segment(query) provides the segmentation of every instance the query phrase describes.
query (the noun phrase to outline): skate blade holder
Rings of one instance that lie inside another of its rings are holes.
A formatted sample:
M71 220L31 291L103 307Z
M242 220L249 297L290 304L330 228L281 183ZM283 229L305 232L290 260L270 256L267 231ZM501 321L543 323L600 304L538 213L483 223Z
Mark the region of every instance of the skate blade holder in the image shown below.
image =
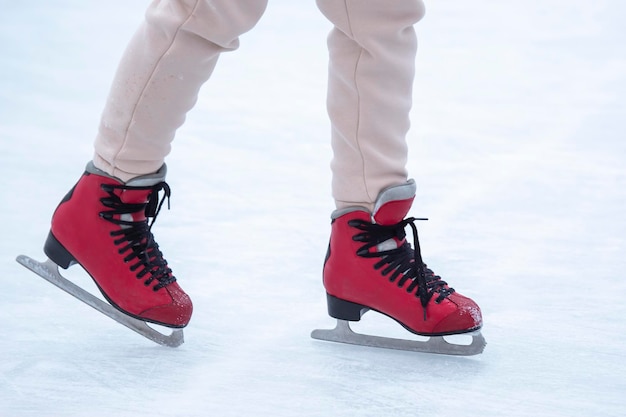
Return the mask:
M145 322L125 314L115 308L64 277L59 272L58 265L48 258L45 262L39 262L25 255L19 255L15 260L28 269L51 283L66 292L110 318L150 340L161 345L171 347L178 347L184 343L183 329L174 329L169 335L162 333L151 327Z
M313 339L380 348L426 353L451 355L462 356L470 356L480 354L483 352L487 342L479 331L464 334L459 336L471 336L471 343L467 344L461 344L451 343L446 340L444 336L431 336L425 341L402 339L370 335L354 332L349 325L349 321L337 319L336 327L332 329L316 329L310 334Z

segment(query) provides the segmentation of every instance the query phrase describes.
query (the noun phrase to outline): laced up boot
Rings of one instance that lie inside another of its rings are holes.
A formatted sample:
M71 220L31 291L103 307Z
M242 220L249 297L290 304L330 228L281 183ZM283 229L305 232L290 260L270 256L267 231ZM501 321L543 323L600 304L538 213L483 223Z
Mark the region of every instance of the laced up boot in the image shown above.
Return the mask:
M151 228L166 198L169 203L170 189L165 181L165 165L156 173L135 178L125 183L102 172L90 163L78 182L58 206L53 216L51 230L44 246L44 252L55 263L65 269L76 263L80 264L91 276L108 302L121 311L141 320L179 329L187 325L193 312L190 298L180 287L154 239ZM159 201L160 190L164 192L163 198Z
M361 207L354 207L333 212L330 244L324 267L324 283L327 293L329 315L340 320L358 321L364 313L371 309L391 317L411 332L426 336L437 336L464 333L479 329L482 324L480 308L470 299L458 293L424 264L422 260L415 221L420 219L410 218L405 219L415 196L415 183L411 180L405 184L389 188L380 193L372 213ZM411 226L415 249L406 241L405 226Z

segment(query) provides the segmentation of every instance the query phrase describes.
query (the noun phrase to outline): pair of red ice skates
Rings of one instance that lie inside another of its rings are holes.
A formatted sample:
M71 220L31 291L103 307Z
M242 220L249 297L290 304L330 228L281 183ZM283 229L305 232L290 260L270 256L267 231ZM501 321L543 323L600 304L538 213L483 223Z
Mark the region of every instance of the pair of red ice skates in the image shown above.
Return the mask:
M187 326L192 314L192 303L189 297L178 285L151 232L151 227L165 199L169 197L169 188L165 182L165 166L157 173L136 178L124 183L105 174L90 163L82 177L60 204L53 215L51 230L43 249L51 262L65 269L77 262L89 273L106 299L113 307L136 320L177 328ZM358 321L365 312L371 309L391 317L412 333L427 336L439 336L475 332L482 324L480 309L472 300L457 293L422 262L414 219L405 219L415 197L415 183L410 182L386 189L379 195L372 213L359 206L333 212L330 242L324 268L324 284L327 294L329 314L341 322ZM415 251L405 239L405 229L408 225L413 230ZM340 341L345 334L345 326L339 335L329 336L319 333L313 337ZM403 348L374 343L370 339L352 342L377 346Z

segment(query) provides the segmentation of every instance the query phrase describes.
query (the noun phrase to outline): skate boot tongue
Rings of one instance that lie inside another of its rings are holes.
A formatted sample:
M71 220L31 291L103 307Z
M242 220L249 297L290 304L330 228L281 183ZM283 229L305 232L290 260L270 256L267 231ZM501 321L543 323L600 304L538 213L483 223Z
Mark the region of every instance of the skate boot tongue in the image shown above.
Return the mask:
M123 222L119 225L123 228L128 227L130 223L147 222L150 217L153 223L165 200L167 199L169 204L170 190L168 185L164 182L148 186L135 188L128 185L114 185L105 186L106 191L110 193L113 200L109 199L107 204L115 204L116 209L109 213L108 218L116 218ZM160 199L159 192L164 191L164 196ZM117 200L116 204L111 202Z
M146 217L155 218L167 197L169 207L170 188L165 181L167 170L165 163L157 172L133 178L125 184L128 188L123 191L122 202L133 204L146 204L145 210L132 214L133 220L138 221L146 220ZM163 189L165 193L164 199L159 202L158 192Z
M389 226L398 224L403 221L411 207L416 193L416 186L414 180L409 180L407 183L397 186L387 188L380 193L376 201L372 215L372 219L373 223L383 226ZM377 245L376 248L379 251L386 251L395 249L403 245L406 239L391 238Z
M165 163L157 172L136 177L126 182L120 190L119 198L124 204L140 206L144 204L145 208L131 213L121 214L120 219L125 221L138 222L146 221L149 218L155 219L166 198L169 206L170 189L165 180L167 169ZM162 189L165 193L163 199L159 201L159 193Z
M380 193L376 201L372 214L372 219L374 223L385 226L395 225L401 222L406 216L412 205L416 191L415 181L411 179L404 184L387 188Z

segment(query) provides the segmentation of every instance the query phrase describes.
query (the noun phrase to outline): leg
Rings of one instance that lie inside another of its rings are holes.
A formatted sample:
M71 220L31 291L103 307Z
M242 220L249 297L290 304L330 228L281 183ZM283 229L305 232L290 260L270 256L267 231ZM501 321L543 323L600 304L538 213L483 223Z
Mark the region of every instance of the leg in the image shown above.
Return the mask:
M183 124L187 112L194 106L201 86L210 76L221 52L235 50L239 46L238 36L251 29L258 21L265 9L268 0L155 0L147 10L145 19L128 46L120 64L103 113L95 147L94 163L98 168L125 181L135 176L155 172L162 166L176 131Z
M129 44L118 69L103 115L95 146L95 156L78 182L56 209L44 251L54 263L64 268L78 263L90 274L107 300L117 309L137 319L177 328L186 326L191 318L192 302L180 287L152 234L152 226L163 202L159 194L169 197L169 186L165 183L166 169L164 158L168 154L176 129L182 125L186 114L195 104L200 87L209 77L221 52L237 49L239 35L252 28L265 9L266 0L155 0L148 9L145 20Z
M413 26L425 14L421 0L317 0L319 8L335 26L329 35L328 42L330 58L328 88L328 110L332 127L331 140L334 156L331 166L333 174L332 190L338 208L360 204L371 210L380 191L388 186L405 183L407 179L406 165L407 155L406 134L409 128L409 113L412 102L412 89L417 41Z
M339 320L358 321L369 309L381 312L395 319L411 332L429 336L437 336L471 332L480 328L482 324L480 309L472 300L459 294L425 265L421 257L415 219L405 219L415 197L416 188L413 180L408 181L406 172L407 148L405 137L408 130L417 40L413 26L425 13L421 0L317 0L318 6L334 25L328 40L330 57L329 70L328 110L331 121L334 157L332 162L333 182L332 187L337 209L333 214L330 244L324 267L324 284L327 292L329 314ZM413 231L414 251L407 242L405 229L409 225Z

